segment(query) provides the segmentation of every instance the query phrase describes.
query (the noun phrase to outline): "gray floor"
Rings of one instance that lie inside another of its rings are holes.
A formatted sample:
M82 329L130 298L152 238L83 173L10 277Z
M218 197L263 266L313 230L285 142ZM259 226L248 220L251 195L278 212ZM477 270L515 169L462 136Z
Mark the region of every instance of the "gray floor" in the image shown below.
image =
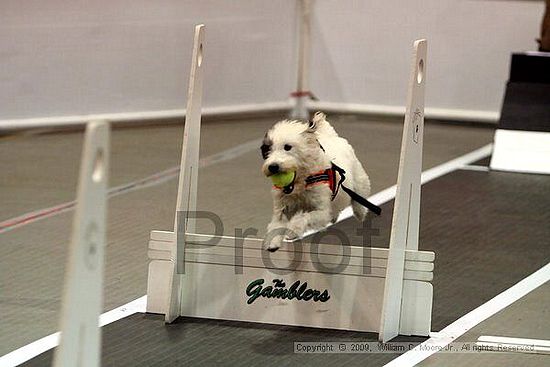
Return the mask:
M73 212L69 212L12 230L0 235L0 355L56 331L66 251ZM31 211L74 199L82 138L81 132L0 138L0 203L0 222ZM172 227L176 181L172 181L112 198L109 204L109 224L105 297L105 309L110 309L143 295L146 289L147 239L150 229L168 229ZM216 213L223 219L227 234L237 227L256 227L262 232L270 217L271 207L269 193L270 185L258 170L261 163L258 150L254 149L228 161L203 167L200 172L199 207ZM181 125L114 130L112 138L111 186L123 184L163 170L178 164L182 131ZM333 117L336 129L353 144L360 159L364 162L373 182L373 193L395 184L402 125L401 121L379 121L351 116ZM493 134L491 129L462 126L427 124L425 140L424 168L429 168L489 143ZM201 157L207 157L239 144L260 138L276 118L207 122L202 131Z
M435 251L436 257L433 285L434 297L432 313L432 331L438 331L544 266L550 259L550 227L546 226L550 219L550 201L546 199L550 188L550 176L468 170L459 169L423 185L419 249ZM210 365L247 366L314 365L381 366L395 358L397 354L297 354L293 352L293 343L307 341L321 342L326 341L376 342L377 334L322 329L314 329L214 320L183 318L170 325L165 325L159 315L136 314L105 327L102 331L103 340L102 365L110 366L147 367L153 365ZM536 323L535 315L543 316L550 302L550 294L542 287L502 313L509 316L496 315L471 331L491 334L491 324L499 326L498 335L521 335L533 338L545 336L548 321ZM500 355L483 354L479 359L466 355L472 365L502 362L504 358L514 358L518 365L545 366L542 356ZM373 220L373 227L381 232L372 238L374 246L388 246L393 201L382 205L383 215ZM351 218L334 225L346 234L351 244L361 246L363 239L355 234L360 223ZM50 365L53 353L49 351L24 364L29 367ZM437 355L436 365L451 365L462 362L462 357L451 354ZM393 341L403 341L413 346L425 339L402 336ZM323 242L339 241L331 237L326 237ZM530 315L528 323L523 319ZM476 339L465 339L472 343Z

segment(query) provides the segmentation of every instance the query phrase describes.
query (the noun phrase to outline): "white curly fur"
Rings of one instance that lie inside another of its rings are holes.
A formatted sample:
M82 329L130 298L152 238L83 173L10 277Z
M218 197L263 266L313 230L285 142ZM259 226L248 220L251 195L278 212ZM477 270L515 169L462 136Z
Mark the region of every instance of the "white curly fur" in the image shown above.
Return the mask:
M268 234L265 247L272 252L280 247L283 240L283 235L270 236L285 230L287 239L301 237L308 229L321 230L336 220L341 211L351 204L356 218L362 222L367 214L367 209L355 202L341 189L331 202L332 192L327 184L321 184L305 187L305 180L308 176L331 167L331 161L346 171L345 186L366 198L370 193L370 181L362 165L357 158L353 148L346 139L339 136L321 112L317 112L310 124L292 120L285 120L278 122L266 133L262 150L265 160L261 170L267 177L273 174L269 169L269 165L278 165L280 172L296 171L294 190L289 194L285 194L282 190L274 188L272 192L273 200L273 217L267 228ZM290 150L285 150L285 145L290 146Z

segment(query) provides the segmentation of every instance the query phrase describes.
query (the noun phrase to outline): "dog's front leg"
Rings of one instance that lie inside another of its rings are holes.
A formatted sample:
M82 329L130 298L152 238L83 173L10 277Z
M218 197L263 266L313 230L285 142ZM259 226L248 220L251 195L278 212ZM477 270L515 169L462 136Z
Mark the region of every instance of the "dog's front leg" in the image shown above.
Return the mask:
M316 191L309 192L309 197L310 203L313 209L308 211L302 211L295 214L290 220L287 228L297 237L302 237L307 230L320 230L325 228L332 220L331 198L330 193L325 190L326 188L319 187Z
M287 238L292 239L297 238L303 236L307 230L321 230L325 228L330 224L332 217L330 206L329 207L311 211L307 212L301 212L296 214L289 222L288 227L290 234Z
M264 249L271 251L275 251L279 249L284 239L284 232L288 225L287 217L283 213L283 207L274 204L274 210L271 222L268 224L266 236L264 240Z

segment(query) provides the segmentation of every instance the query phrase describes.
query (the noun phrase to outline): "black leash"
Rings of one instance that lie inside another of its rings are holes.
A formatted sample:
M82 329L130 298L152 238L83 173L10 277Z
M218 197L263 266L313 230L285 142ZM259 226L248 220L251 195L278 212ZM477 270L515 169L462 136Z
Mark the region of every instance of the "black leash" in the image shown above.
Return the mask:
M351 199L357 202L365 207L377 215L381 215L381 208L360 195L343 185L343 183L345 180L345 170L332 162L331 161L333 172L338 172L341 178L337 185L335 190L333 194L333 200L336 195L340 187L351 197Z
M355 192L352 190L344 186L343 183L345 180L345 170L331 161L331 169L319 174L307 177L306 180L306 185L313 184L316 182L324 182L328 181L331 189L333 191L331 200L334 200L338 192L340 187L349 195L351 199L359 203L377 215L381 215L381 208ZM336 185L336 172L340 174L341 180ZM324 152L326 151L319 142L320 149Z

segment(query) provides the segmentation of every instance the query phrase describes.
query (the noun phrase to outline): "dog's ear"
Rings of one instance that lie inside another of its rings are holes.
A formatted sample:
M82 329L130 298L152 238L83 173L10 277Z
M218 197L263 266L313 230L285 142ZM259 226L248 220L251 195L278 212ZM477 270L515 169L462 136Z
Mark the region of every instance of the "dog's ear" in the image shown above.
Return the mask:
M262 157L264 160L267 159L271 150L272 143L270 139L268 137L267 133L266 133L262 142L262 144L260 148Z
M313 118L309 123L307 130L307 132L315 132L317 129L320 123L326 119L326 115L323 113L319 111L314 114Z
M310 121L306 130L307 133L314 133L316 131L317 127L317 126L316 122L312 120L313 121Z

